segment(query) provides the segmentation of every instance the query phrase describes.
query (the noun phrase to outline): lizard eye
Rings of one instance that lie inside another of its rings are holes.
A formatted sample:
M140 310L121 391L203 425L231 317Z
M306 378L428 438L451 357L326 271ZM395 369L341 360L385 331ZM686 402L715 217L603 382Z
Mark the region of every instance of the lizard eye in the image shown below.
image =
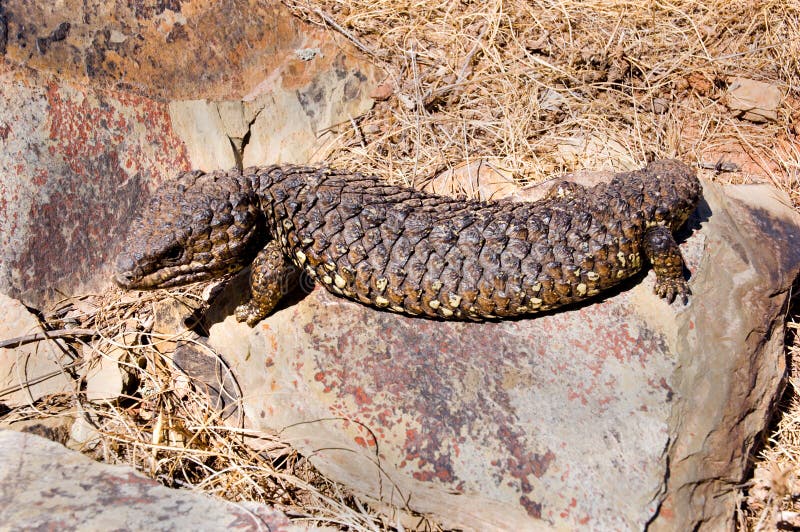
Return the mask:
M174 261L180 258L182 251L180 245L176 244L167 249L164 253L163 256L164 259L170 261Z

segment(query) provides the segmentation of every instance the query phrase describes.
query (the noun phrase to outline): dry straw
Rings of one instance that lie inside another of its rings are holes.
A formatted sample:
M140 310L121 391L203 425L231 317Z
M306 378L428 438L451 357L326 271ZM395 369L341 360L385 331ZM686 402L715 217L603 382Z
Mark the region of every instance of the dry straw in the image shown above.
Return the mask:
M796 207L800 201L800 2L554 0L550 1L438 1L370 0L313 2L286 0L285 4L301 19L329 29L344 46L353 45L386 71L374 110L332 128L339 135L334 149L322 155L330 164L379 175L391 181L419 185L444 170L479 159L510 172L519 182L541 181L556 172L585 168L616 169L635 167L653 158L676 157L697 165L707 177L725 182L769 181L788 193ZM71 375L81 374L82 365L121 349L129 380L128 396L113 402L87 402L80 392L8 413L5 420L57 415L77 407L97 435L86 451L106 461L130 463L167 485L188 487L237 501L250 500L273 504L295 519L355 530L402 529L396 514L378 512L314 470L307 460L280 439L261 436L261 451L246 445L246 432L225 427L199 386L174 371L165 353L174 340L153 334L153 304L171 298L200 300L196 289L185 293L159 292L125 300L118 292L87 302L67 302L46 321L47 329L73 327L96 331L93 343L84 335L62 344L74 353ZM742 504L739 521L742 528L760 530L797 523L797 474L800 458L800 401L790 390L780 420L755 464L755 476L740 489ZM728 82L738 76L777 86L783 97L777 121L754 125L736 116L725 104ZM789 312L788 354L798 368L797 299ZM433 523L420 519L402 522L409 528L434 529Z

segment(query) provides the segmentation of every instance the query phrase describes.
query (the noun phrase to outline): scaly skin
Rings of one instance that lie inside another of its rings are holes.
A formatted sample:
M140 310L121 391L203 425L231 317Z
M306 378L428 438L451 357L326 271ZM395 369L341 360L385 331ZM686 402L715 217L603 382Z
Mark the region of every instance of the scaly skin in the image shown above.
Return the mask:
M683 276L683 261L672 235L685 221L700 199L701 187L692 170L678 161L657 161L640 170L619 174L609 183L587 188L567 182L556 184L544 200L533 202L485 202L454 199L387 184L374 177L323 168L277 166L209 173L189 172L159 189L133 224L124 252L117 258L117 282L124 288L138 289L165 287L217 277L252 264L251 299L237 310L237 318L252 325L269 313L301 269L333 293L373 306L407 314L452 319L478 320L532 314L590 298L640 271L647 261L655 268L657 294L672 302L678 295L685 300L690 290Z

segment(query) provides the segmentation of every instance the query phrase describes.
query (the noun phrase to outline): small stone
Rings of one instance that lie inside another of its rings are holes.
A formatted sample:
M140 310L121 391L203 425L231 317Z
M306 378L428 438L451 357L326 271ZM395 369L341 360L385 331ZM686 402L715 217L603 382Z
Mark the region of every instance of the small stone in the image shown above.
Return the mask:
M446 170L437 175L422 187L423 191L455 197L461 196L483 200L494 200L517 195L520 190L511 172L495 166L486 161L479 160L468 163L460 164L454 168Z
M173 354L172 359L172 364L181 375L176 378L175 387L183 392L187 392L190 386L196 391L207 396L209 406L222 414L222 419L226 419L231 416L238 413L238 404L240 400L234 378L230 371L220 359L212 355L210 349L203 347L201 340L194 342L181 342Z
M75 421L74 413L70 412L65 412L55 416L45 417L15 421L0 420L0 429L7 429L36 435L61 444L66 444L70 436L72 423Z
M555 159L568 167L574 167L579 165L593 167L606 167L611 166L616 169L634 169L639 167L638 161L633 158L629 149L620 142L607 133L596 132L588 135L578 135L562 139L556 147Z
M693 72L686 77L686 81L691 88L699 94L704 96L708 96L714 91L714 82L701 72Z
M666 113L669 109L669 101L664 98L654 98L651 102L651 111L655 114L662 114Z
M109 36L109 42L113 44L121 44L128 40L128 36L117 30L111 30Z
M86 385L85 391L87 400L92 401L109 401L117 399L123 391L123 378L120 368L119 362L126 354L125 350L117 347L113 347L110 352L101 354L89 364L89 368L85 377Z
M735 78L730 82L725 103L729 109L735 112L738 117L755 123L774 122L778 120L778 110L782 97L782 91L774 85L745 78Z
M377 101L384 101L390 98L394 93L394 89L391 83L385 82L377 86L369 95L369 97Z
M560 111L565 103L565 99L560 92L550 88L546 88L539 101L539 106L542 110L552 112Z
M529 36L523 40L524 47L529 50L533 52L540 52L546 50L549 40L550 35L548 31L544 31L535 37L533 36Z
M69 436L64 445L70 449L80 451L84 451L94 448L100 442L102 435L96 425L88 420L92 417L91 413L81 409L81 414L76 417L70 428Z
M154 322L152 326L153 332L170 335L187 329L186 323L200 306L199 302L194 298L186 296L176 296L166 299L161 299L154 302L152 306Z
M404 108L410 111L414 110L416 107L416 100L412 97L405 94L401 93L397 95L400 102Z
M30 404L45 396L73 392L76 386L62 367L72 362L51 340L43 340L29 343L12 348L0 348L0 402L12 407ZM41 328L38 321L21 302L0 293L0 340L7 340L41 332Z
M309 61L313 59L318 56L323 57L322 53L319 47L314 48L310 48L300 49L295 50L295 53L300 60L305 61Z

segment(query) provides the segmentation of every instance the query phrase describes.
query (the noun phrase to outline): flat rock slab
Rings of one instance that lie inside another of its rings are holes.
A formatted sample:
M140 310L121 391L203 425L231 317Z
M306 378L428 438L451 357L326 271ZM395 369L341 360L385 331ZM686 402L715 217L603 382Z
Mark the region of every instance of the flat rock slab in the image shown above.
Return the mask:
M6 348L0 348L0 407L9 408L32 404L44 396L56 394L72 394L77 391L74 383L64 368L73 361L53 342L43 341ZM0 293L0 341L7 340L41 332L41 327L36 317L18 301Z
M231 503L188 491L169 489L125 466L115 466L96 463L81 454L67 449L59 444L34 435L0 429L0 454L3 458L0 467L0 522L4 529L19 530L255 530L286 531L307 530L306 527L292 525L282 512L256 503Z
M764 428L784 379L783 318L789 288L800 269L800 220L785 198L768 186L722 187L706 182L702 202L681 244L691 275L692 296L688 305L668 304L653 294L652 271L605 298L583 306L530 319L483 323L437 322L378 311L338 298L319 288L250 329L229 317L212 327L210 339L238 377L249 427L278 432L302 450L322 472L368 496L433 516L446 525L472 529L589 528L593 529L714 530L731 527L735 498L730 486L741 482L755 436Z

